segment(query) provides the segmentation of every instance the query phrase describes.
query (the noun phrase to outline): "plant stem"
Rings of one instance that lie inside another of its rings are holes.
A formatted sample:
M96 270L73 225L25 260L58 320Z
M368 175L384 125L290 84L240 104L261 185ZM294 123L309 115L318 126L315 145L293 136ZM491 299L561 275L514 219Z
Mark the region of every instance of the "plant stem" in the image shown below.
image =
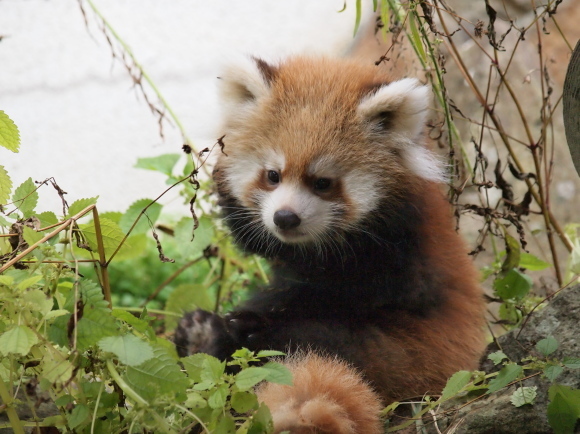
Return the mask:
M4 381L0 378L0 397L6 406L5 410L7 414L12 428L15 434L24 434L24 429L18 415L16 410L11 404L15 401L8 390Z

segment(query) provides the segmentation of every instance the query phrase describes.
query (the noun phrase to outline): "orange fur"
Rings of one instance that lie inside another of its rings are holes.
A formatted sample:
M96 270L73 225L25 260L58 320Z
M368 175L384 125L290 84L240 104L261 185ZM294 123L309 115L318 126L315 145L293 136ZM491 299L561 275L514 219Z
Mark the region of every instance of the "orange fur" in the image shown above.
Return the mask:
M313 353L305 355L294 356L285 362L293 375L294 386L284 386L268 383L261 386L257 391L259 399L267 403L275 422L275 432L289 431L295 434L310 433L355 434L374 434L383 432L379 416L382 405L379 397L362 378L359 373L345 363L335 358L325 358Z

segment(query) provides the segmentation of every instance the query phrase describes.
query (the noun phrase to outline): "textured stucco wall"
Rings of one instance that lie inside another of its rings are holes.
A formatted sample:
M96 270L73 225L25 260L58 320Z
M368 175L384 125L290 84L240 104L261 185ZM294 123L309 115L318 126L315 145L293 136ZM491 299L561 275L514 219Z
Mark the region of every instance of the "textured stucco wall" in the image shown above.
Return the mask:
M79 198L100 195L99 206L101 210L122 210L136 199L155 196L165 189L164 177L155 173L133 168L136 158L180 151L181 139L176 128L165 124L165 140L160 138L156 119L149 111L140 94L132 88L132 83L121 63L112 59L110 50L89 7L85 3L89 24L88 30L76 0L0 0L0 106L19 126L22 138L21 152L17 155L0 148L0 164L5 166L16 186L30 176L37 181L53 176L68 195L69 203ZM351 43L354 18L352 1L345 13L337 13L343 6L343 0L299 0L287 1L255 0L242 2L175 0L94 0L102 13L131 48L179 117L199 149L214 143L217 112L216 79L223 64L243 54L256 54L275 58L291 53L304 52L340 54ZM41 194L40 210L60 211L60 201L52 189L45 187ZM186 211L174 194L164 201L175 212Z

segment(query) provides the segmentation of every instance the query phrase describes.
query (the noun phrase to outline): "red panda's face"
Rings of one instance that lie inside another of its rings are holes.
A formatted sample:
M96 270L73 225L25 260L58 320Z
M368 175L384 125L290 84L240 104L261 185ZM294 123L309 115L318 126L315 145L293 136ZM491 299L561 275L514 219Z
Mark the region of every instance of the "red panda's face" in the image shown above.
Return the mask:
M429 90L412 78L388 83L371 68L357 68L352 63L298 58L274 68L257 59L244 66L232 69L223 77L225 102L229 107L225 123L224 154L220 155L217 165L219 175L216 180L221 191L233 197L242 208L231 213L229 218L250 218L242 229L259 239L267 232L285 243L326 245L340 243L344 232L357 229L360 221L376 211L380 200L398 201L406 185L418 177L441 181L441 172L432 155L415 141L423 128Z

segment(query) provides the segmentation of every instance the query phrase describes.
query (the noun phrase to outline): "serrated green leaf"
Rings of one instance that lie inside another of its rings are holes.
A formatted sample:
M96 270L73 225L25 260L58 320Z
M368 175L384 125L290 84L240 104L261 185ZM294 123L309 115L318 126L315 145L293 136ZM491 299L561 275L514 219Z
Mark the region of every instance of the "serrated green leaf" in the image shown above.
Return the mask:
M543 270L552 266L551 264L544 261L531 254L525 252L521 252L520 261L519 266L528 270L534 271L538 271Z
M512 395L510 399L511 403L516 407L520 407L527 404L533 404L534 401L537 395L537 387L536 386L532 387L519 387Z
M27 289L31 287L42 280L43 276L41 275L33 275L21 281L17 284L17 288L22 291Z
M265 380L274 383L292 386L293 382L292 374L289 369L285 366L281 364L276 362L270 361L260 367L269 371L268 375L265 378Z
M12 188L12 182L7 172L4 167L0 165L0 204L5 204L8 202Z
M509 358L501 351L498 351L491 353L488 355L488 359L490 359L496 366L504 360Z
M74 369L73 365L66 359L64 354L60 354L46 353L43 359L42 367L42 378L52 383L66 383L71 379Z
M258 408L259 403L255 394L250 392L237 392L232 395L231 400L231 404L233 409L237 412L242 414L247 412L253 409Z
M501 369L496 377L492 379L489 383L487 394L492 393L497 391L506 386L513 381L514 381L520 376L523 371L523 367L515 364L508 364Z
M0 335L0 353L7 357L10 354L19 354L23 356L27 355L34 344L38 343L38 338L34 332L29 327L22 325L18 325Z
M19 209L23 217L30 217L33 213L38 201L38 194L36 190L36 187L32 179L33 178L29 178L24 182L20 186L16 188L12 197L12 201L15 206Z
M221 414L218 422L215 429L214 433L225 434L236 434L236 427L235 422L232 415L225 413L226 414Z
M212 241L214 234L214 223L209 217L203 216L199 218L199 226L195 231L194 237L192 241L194 223L190 217L184 217L175 225L175 239L179 241L179 246L182 257L187 259L201 255L203 251Z
M0 146L1 146L15 153L19 151L20 140L20 136L18 128L12 120L8 116L4 111L0 110Z
M58 223L58 219L54 213L49 211L47 211L36 215L36 216L40 222L40 227L42 228L53 225Z
M511 269L504 277L500 277L494 281L493 286L496 293L502 300L506 300L513 299L520 300L527 295L532 287L533 283L532 279L528 276L515 269Z
M206 357L203 362L202 365L201 379L204 381L211 381L217 384L221 379L225 371L226 363L221 361L214 357Z
M253 387L257 384L265 379L270 373L268 370L261 367L250 367L245 369L238 373L235 377L235 383L240 391L246 391Z
M188 375L193 381L197 383L201 382L201 374L203 370L203 366L205 358L214 358L219 364L219 360L216 358L207 354L202 353L198 353L180 359Z
M167 349L154 345L153 350L154 356L142 364L135 367L129 366L126 371L123 377L130 387L136 391L139 395L151 403L161 396L169 396L177 402L183 402L186 398L186 390L189 383L186 376L181 370L176 360L172 357Z
M139 158L136 163L135 167L144 169L158 171L168 176L172 174L174 166L180 158L180 154L165 154L155 157Z
M153 351L150 345L132 334L128 334L120 336L113 336L104 338L99 341L98 345L102 350L110 352L116 355L121 363L130 366L136 366L141 364L153 357Z
M199 393L195 392L188 392L186 401L185 401L184 405L188 408L196 409L199 408L204 408L207 406L207 402Z
M77 328L77 345L80 351L85 351L90 347L97 344L102 339L106 337L115 336L119 334L119 329L113 316L109 313L99 309L90 308L89 306L85 306L82 318L78 321Z
M158 203L151 203L154 201L150 199L141 199L131 204L127 210L122 216L119 222L120 227L124 233L128 233L129 230L144 209L148 206L147 210L143 216L142 215L132 232L133 235L146 233L155 223L161 214L162 206Z
M563 359L562 363L567 367L571 369L580 369L580 358L576 357L567 357Z
M53 299L49 297L40 289L30 289L23 294L23 300L31 311L40 313L43 317L48 314L51 310L53 306Z
M111 255L119 245L125 236L118 225L110 220L104 218L100 218L100 223L102 238L104 249L107 256ZM90 246L93 251L98 251L98 246L95 226L93 221L92 223L79 225L80 228L85 235Z
M22 228L23 230L22 235L27 244L30 246L34 245L34 244L42 239L44 235L27 226L23 226Z
M138 318L131 313L125 310L117 309L113 309L112 315L117 318L122 320L133 327L133 328L141 333L145 333L145 331L150 327L148 322Z
M458 371L450 377L442 393L442 399L446 400L456 395L470 382L471 378L471 372L467 371Z
M258 409L252 416L252 424L249 430L248 429L248 434L260 434L273 432L273 424L272 417L270 411L267 406L263 402Z
M549 365L544 368L543 373L546 378L551 381L553 381L562 373L564 369L562 366L556 365Z
M205 286L200 284L180 284L168 296L165 308L167 311L179 314L179 316L167 316L165 324L167 330L172 332L176 328L181 315L186 312L192 311L198 308L209 311L213 309L213 303Z
M96 204L97 200L98 200L98 196L91 198L85 198L77 200L70 205L68 212L67 217L72 217L74 216L89 206L92 205Z
M83 423L89 420L90 412L89 408L83 404L77 404L73 409L70 414L67 414L68 424L71 429L75 429Z
M537 351L541 353L542 355L547 356L556 351L559 345L558 341L554 337L550 336L541 340L537 343L535 347Z
M577 420L580 416L580 390L561 385L553 384L548 391L550 402L547 409L548 422L556 434L565 434L573 432Z
M208 398L208 405L213 409L219 409L223 408L226 402L227 398L229 394L229 389L227 385L223 384L218 386L215 390L211 392Z

